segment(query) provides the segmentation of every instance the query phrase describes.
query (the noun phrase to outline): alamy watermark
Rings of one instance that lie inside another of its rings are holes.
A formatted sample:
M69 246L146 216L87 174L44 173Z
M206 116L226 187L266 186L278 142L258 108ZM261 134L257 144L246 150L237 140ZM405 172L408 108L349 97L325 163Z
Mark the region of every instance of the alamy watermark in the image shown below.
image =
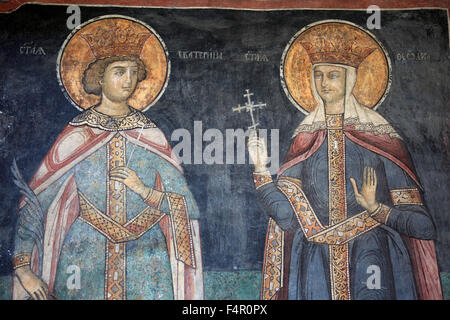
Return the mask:
M251 129L245 131L242 129L225 129L225 133L218 129L209 128L203 132L203 121L194 121L194 125L193 136L187 129L181 128L173 131L171 137L171 142L178 142L173 148L172 153L184 164L205 164L209 165L216 164L253 164L252 160L248 155L246 144L246 138L250 135ZM268 161L267 166L271 174L276 174L279 167L279 129L270 129L270 138L267 129L258 129L259 138L265 141L268 148ZM270 144L266 142L270 139ZM208 143L204 146L204 142Z
M71 15L67 18L66 25L69 30L72 30L80 25L81 21L81 11L79 6L75 5L72 5L67 7L66 13Z
M379 266L377 265L369 265L367 269L367 274L371 275L367 278L366 285L368 289L380 289L381 287L381 271Z
M75 265L71 265L67 267L66 273L69 274L68 279L67 277L66 285L67 289L72 290L77 290L81 289L81 271L79 266Z
M368 29L370 30L377 29L381 29L381 12L380 8L376 5L371 5L366 9L367 14L371 14L368 18L366 24Z

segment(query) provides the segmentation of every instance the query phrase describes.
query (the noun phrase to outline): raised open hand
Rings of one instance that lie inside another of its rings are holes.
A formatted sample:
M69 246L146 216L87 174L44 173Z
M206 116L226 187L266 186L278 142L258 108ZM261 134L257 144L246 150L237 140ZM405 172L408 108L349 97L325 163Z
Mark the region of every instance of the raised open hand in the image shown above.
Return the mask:
M377 209L379 204L376 200L376 196L377 178L375 169L366 165L363 172L363 181L362 186L359 192L355 179L351 178L349 179L352 184L356 200L359 204L371 213Z

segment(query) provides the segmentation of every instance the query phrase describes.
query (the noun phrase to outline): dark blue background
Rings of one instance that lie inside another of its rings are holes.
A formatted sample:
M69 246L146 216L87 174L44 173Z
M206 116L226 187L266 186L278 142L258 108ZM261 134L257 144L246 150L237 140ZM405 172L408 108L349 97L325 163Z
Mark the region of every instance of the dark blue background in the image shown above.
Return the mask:
M174 128L185 128L193 132L194 120L202 121L203 129L216 128L225 133L226 128L244 128L248 123L248 115L238 116L230 110L244 101L242 95L247 87L254 92L257 100L268 104L261 116L262 128L280 129L280 162L286 153L292 133L304 116L292 106L281 88L279 68L282 52L292 36L306 24L325 19L344 19L365 27L368 16L365 11L298 10L274 11L257 11L81 7L82 22L106 14L122 14L138 19L152 26L160 35L168 48L172 69L167 89L159 102L146 113L166 134L169 139ZM26 179L30 179L39 163L64 125L79 113L63 95L56 79L56 60L59 49L70 32L66 27L66 6L26 5L14 13L0 14L0 153L1 157L0 178L0 276L11 273L12 236L19 193L12 182L9 170L12 158L16 157ZM381 15L381 29L372 31L387 49L391 57L393 74L391 91L378 110L402 135L411 153L426 192L425 199L438 224L439 238L437 242L438 260L441 271L450 271L449 246L449 165L447 120L448 104L448 30L446 10L406 10L402 11L383 11ZM201 231L205 270L259 270L261 265L267 219L253 189L251 174L253 168L248 165L185 165L186 177L200 208L201 216ZM178 51L223 51L223 60L183 60L178 57ZM430 55L429 61L397 61L397 53L426 52ZM20 55L20 47L29 41L45 50L46 55ZM269 61L264 63L245 61L243 55L249 51L266 55Z

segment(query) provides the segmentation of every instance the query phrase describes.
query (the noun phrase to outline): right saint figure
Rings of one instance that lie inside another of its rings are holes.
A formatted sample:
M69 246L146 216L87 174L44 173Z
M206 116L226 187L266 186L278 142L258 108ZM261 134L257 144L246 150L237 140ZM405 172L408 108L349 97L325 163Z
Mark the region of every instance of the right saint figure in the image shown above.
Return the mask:
M326 20L306 27L296 34L286 48L282 61L282 84L289 98L298 109L308 114L295 131L290 148L275 183L266 168L267 154L265 143L254 134L249 137L248 149L256 169L253 176L258 195L269 217L263 265L261 299L331 299L335 300L372 299L442 299L442 294L434 245L437 230L424 202L422 187L402 138L386 120L374 110L384 99L390 87L390 64L389 57L383 47L372 34L349 22Z

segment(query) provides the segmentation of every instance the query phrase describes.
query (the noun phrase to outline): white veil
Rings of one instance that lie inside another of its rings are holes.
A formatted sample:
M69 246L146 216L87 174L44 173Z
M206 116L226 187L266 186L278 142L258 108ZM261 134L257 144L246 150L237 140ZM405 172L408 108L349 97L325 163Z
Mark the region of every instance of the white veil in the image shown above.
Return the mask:
M379 114L375 111L359 103L353 93L354 88L357 80L357 69L353 67L340 64L318 63L313 65L312 73L314 73L314 67L322 65L342 67L346 69L346 87L344 107L344 125L354 125L356 131L369 131L375 134L389 134L391 137L400 138L390 124ZM322 99L319 95L316 88L313 74L311 75L311 83L312 93L317 103L317 107L303 120L294 132L294 136L301 132L313 132L317 130L321 130L326 129L325 118L325 108Z

